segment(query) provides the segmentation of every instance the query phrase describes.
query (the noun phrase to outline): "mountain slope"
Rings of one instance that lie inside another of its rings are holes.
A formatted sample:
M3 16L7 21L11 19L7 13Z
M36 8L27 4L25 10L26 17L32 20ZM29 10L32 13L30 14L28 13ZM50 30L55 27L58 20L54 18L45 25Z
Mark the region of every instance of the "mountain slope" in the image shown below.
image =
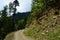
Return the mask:
M43 11L44 15L38 18L39 19L33 18L32 19L31 23L30 23L26 25L27 27L25 31L25 35L35 38L37 40L60 40L60 10L54 8L50 8L50 9L45 11L44 13ZM46 13L46 14L45 15L45 13Z

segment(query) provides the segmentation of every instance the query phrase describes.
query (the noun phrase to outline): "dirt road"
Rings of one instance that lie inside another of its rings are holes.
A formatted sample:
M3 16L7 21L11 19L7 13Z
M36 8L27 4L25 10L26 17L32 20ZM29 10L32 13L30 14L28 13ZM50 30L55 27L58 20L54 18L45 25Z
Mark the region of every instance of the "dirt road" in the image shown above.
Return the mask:
M25 30L20 30L14 33L14 40L35 40L31 38L24 35L23 32Z

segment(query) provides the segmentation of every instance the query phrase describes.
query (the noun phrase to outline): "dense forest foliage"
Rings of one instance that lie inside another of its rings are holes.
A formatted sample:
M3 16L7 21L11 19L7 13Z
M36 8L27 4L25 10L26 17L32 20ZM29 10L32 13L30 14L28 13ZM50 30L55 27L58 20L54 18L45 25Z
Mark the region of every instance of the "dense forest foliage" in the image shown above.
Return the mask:
M59 6L58 8L59 5L58 5L60 2L59 0L33 0L32 9L32 15L36 17L36 16L40 16L45 15L41 12L43 12L48 9L50 8L48 7L52 8L55 7L56 9L56 6L59 10ZM33 15L33 13L34 13L34 14Z

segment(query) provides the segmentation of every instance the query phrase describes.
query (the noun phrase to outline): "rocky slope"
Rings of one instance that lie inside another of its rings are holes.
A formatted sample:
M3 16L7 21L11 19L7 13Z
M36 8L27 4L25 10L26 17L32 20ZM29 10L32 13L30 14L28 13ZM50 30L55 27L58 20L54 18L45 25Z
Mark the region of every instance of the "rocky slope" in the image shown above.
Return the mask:
M36 18L32 18L32 21L30 22L31 23L26 25L27 27L25 31L25 35L35 38L37 40L60 40L60 10L53 8L49 8L51 9L44 11L46 12L42 12L45 14L37 19Z

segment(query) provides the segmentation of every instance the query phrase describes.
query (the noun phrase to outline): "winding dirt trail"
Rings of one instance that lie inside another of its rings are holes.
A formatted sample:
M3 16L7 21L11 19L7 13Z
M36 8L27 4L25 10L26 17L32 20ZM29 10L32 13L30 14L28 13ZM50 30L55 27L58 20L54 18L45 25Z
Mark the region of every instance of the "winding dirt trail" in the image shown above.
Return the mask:
M24 35L23 32L25 30L20 30L14 33L14 40L35 40L31 38Z

